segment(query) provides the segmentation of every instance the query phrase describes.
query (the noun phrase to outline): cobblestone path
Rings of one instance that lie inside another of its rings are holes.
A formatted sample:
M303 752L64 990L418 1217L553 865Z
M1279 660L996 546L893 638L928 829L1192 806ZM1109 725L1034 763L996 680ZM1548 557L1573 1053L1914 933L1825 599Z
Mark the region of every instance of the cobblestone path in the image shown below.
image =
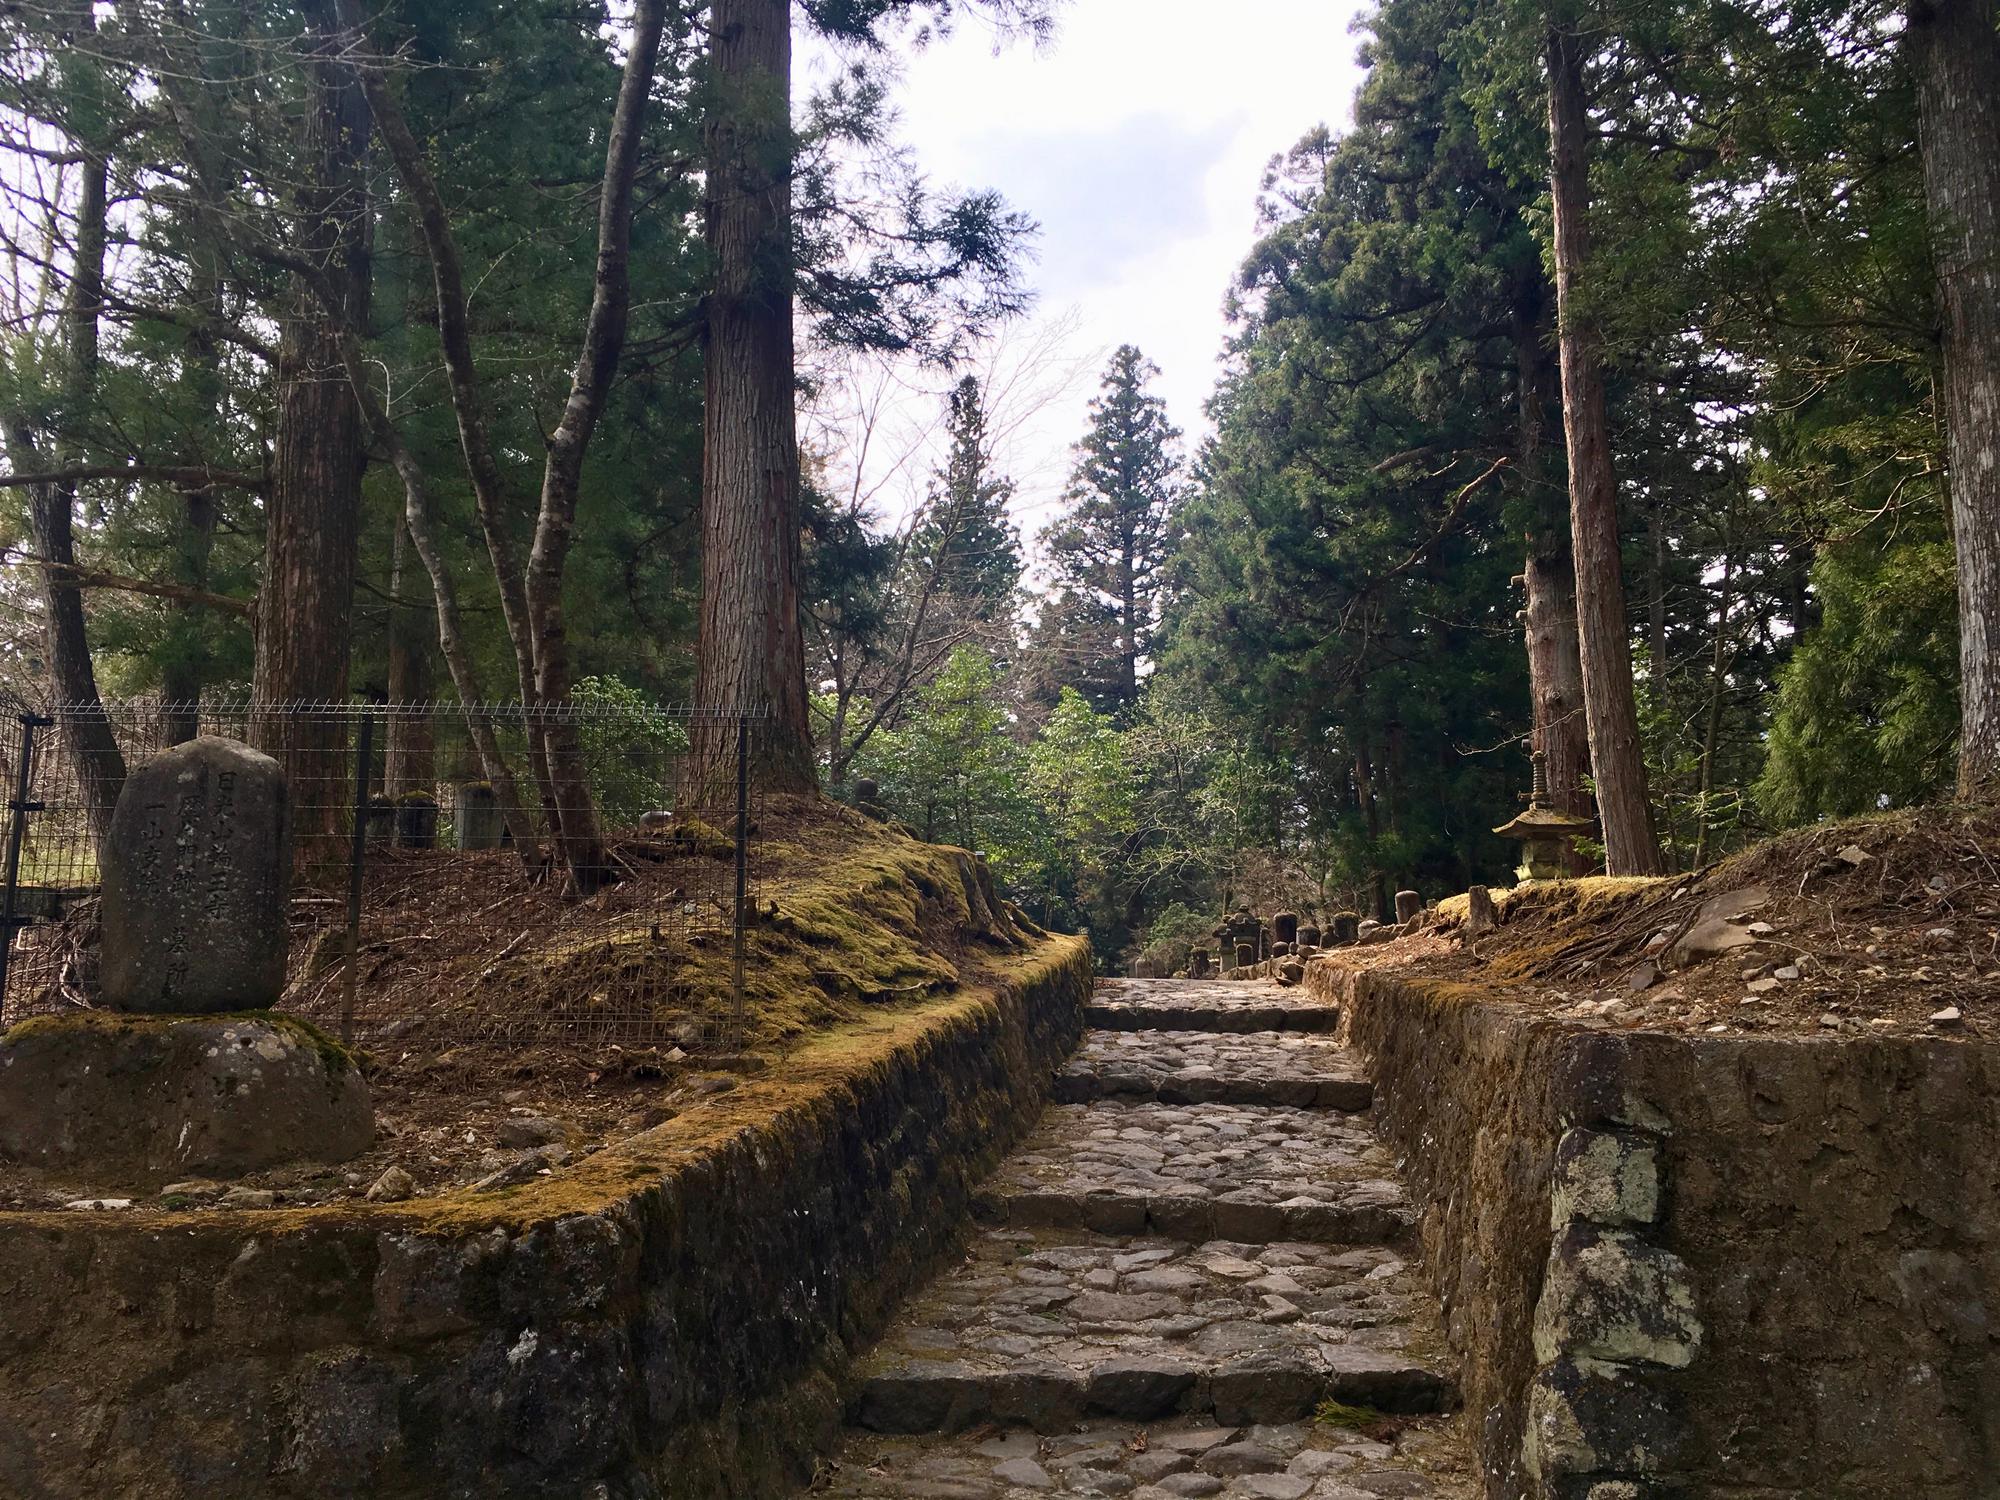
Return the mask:
M1104 981L1087 1012L1094 1029L1062 1075L1041 1125L986 1186L968 1256L914 1299L855 1375L847 1440L814 1489L842 1500L1023 1500L1040 1496L1223 1497L1232 1500L1360 1500L1393 1495L1465 1500L1479 1492L1463 1456L1433 1308L1408 1262L1415 1217L1369 1124L1370 1086L1330 1036L1334 1013L1274 984L1215 981Z

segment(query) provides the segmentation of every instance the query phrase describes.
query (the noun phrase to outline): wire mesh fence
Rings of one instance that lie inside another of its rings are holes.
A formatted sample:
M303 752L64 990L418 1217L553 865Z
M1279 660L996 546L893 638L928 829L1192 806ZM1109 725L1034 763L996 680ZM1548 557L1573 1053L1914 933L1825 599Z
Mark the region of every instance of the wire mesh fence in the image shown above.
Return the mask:
M0 940L0 1023L96 1006L100 848L125 774L172 745L205 733L243 740L273 755L287 772L294 862L287 987L274 1005L365 1043L419 1046L611 1042L715 1051L741 1045L743 932L753 914L758 796L750 771L761 721L735 712L620 702L535 706L114 702L23 717L12 743L0 747L0 774L11 793ZM562 776L581 779L593 828L554 813Z

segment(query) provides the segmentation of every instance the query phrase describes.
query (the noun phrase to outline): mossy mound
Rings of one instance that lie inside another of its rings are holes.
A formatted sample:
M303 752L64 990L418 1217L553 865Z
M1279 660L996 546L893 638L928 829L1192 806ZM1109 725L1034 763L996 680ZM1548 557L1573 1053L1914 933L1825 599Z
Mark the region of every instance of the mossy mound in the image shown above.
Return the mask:
M981 959L1020 950L1039 932L999 898L984 867L967 851L922 843L824 798L777 799L760 809L752 849L752 920L745 941L743 1046L781 1044L837 1025L872 1008L923 999L955 989ZM473 951L434 989L452 997L447 1018L458 1028L481 1017L499 1036L551 1035L633 1017L665 1034L718 1034L729 1028L733 1007L734 950L725 901L693 899L701 870L734 849L728 834L692 820L677 821L665 838L634 847L633 876L608 897L601 912L551 913L546 932L495 963Z

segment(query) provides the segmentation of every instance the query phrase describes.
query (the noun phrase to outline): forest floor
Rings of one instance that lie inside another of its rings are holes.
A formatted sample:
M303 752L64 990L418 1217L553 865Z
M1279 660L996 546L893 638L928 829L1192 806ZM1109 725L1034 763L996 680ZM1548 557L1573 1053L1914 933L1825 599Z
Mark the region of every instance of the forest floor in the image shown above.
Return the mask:
M1653 880L1605 879L1531 883L1494 894L1499 925L1476 936L1467 931L1467 897L1441 902L1430 925L1409 937L1341 953L1340 961L1498 987L1515 1003L1575 1022L1606 1028L1802 1035L1889 1034L2000 1038L2000 809L1942 806L1851 819L1777 836L1692 875Z
M511 853L409 855L376 862L367 887L356 1003L358 1049L376 1109L377 1139L367 1154L336 1165L304 1164L266 1170L224 1184L194 1180L155 1197L148 1207L269 1206L417 1196L526 1181L718 1098L746 1076L780 1068L796 1044L885 1007L908 1006L957 989L1037 930L1009 910L971 911L960 853L921 843L829 800L798 798L771 802L757 812L753 895L760 914L747 936L741 1032L732 1022L732 940L723 921L680 922L695 892L733 890L733 846L711 830L679 846L622 842L629 877L584 901L565 901L551 883L530 881ZM339 931L330 898L304 891L295 902L293 979L281 1009L336 1030L344 955L320 934ZM0 1166L0 1207L49 1208L83 1201L148 1202L118 1183Z

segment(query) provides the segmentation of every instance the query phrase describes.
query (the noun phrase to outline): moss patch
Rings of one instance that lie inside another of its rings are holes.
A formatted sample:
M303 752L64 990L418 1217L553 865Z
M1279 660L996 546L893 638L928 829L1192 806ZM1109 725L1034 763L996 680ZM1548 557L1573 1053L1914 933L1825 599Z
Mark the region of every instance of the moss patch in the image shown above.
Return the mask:
M142 1034L164 1034L190 1022L217 1024L257 1024L288 1035L299 1044L318 1053L327 1072L335 1076L357 1065L356 1055L325 1031L302 1018L271 1011L177 1014L134 1013L106 1010L80 1010L68 1013L30 1017L19 1022L0 1037L0 1041L69 1033Z
M753 899L758 911L745 939L746 1048L777 1047L849 1022L876 1007L917 1001L953 990L986 957L1017 950L1031 935L986 895L969 852L918 842L822 798L800 798L762 809ZM593 1012L624 1014L649 1006L662 1020L686 1018L712 1027L730 1015L734 948L726 926L686 933L656 921L657 906L639 899L626 917L593 926L586 938L555 932L479 974L429 981L491 1015L590 1018ZM679 856L732 852L728 838L704 824L683 819L666 842ZM646 879L673 880L671 864ZM484 953L473 953L466 965L489 963Z

